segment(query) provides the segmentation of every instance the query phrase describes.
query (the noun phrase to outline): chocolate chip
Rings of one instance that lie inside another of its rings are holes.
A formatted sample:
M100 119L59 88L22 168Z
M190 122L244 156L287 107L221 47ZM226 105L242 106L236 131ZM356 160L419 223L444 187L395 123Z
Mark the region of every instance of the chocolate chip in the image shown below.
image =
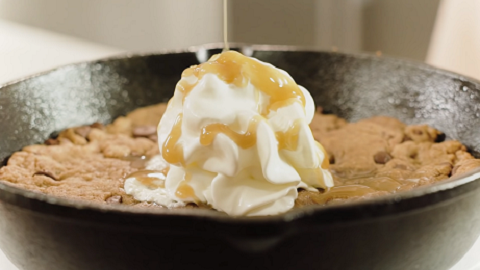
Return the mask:
M49 136L49 138L56 139L58 138L60 132L59 131L56 131L52 132Z
M83 137L83 138L87 138L87 137L91 130L91 127L89 126L83 126L81 127L76 128L75 127L74 132L77 134Z
M418 135L423 135L423 131L422 130L414 129L413 128L412 133Z
M157 131L157 129L155 126L151 125L147 125L143 126L138 126L133 129L133 136L136 137L148 137L152 135L155 135Z
M335 157L333 155L329 155L329 163L331 164L335 164Z
M94 124L90 125L91 128L100 129L104 129L104 125L100 123L96 122L97 123L92 123Z
M35 171L37 172L33 173L32 177L36 175L42 175L50 178L54 180L57 180L57 178L53 175L54 174L48 171Z
M109 204L122 204L123 200L122 196L118 195L114 195L116 196L112 196L106 199L106 203Z
M405 135L402 141L402 142L411 141L412 141L411 137L410 137L407 135Z
M445 141L446 137L446 134L445 133L441 133L439 134L438 134L435 140L435 142L441 142Z
M454 166L452 170L451 175L454 175L460 166L456 165L457 166Z
M56 139L48 138L50 139L47 139L44 143L47 145L58 145L59 143L60 142Z
M381 164L386 164L390 159L391 161L391 157L388 153L384 151L379 151L381 152L377 152L374 156L374 159L376 163Z

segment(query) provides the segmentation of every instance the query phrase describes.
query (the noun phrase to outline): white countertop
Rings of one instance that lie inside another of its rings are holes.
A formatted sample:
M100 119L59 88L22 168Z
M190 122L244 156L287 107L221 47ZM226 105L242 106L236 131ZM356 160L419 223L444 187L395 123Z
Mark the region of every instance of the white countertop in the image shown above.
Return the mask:
M122 54L123 50L89 42L75 38L55 33L40 29L24 26L1 20L0 21L0 60L0 85L9 81L66 64L76 62L96 59L113 55ZM450 270L480 270L480 238L468 253ZM0 252L0 270L17 270L17 268L10 263L3 253Z

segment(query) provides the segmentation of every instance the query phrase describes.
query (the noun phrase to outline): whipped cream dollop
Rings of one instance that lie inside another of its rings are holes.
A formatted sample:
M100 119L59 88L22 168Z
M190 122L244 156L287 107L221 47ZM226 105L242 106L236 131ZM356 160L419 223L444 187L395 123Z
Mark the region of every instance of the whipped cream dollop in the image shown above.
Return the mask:
M151 180L143 181L137 177L127 178L124 189L138 200L153 202L168 207L178 207L189 203L204 204L233 216L273 215L286 212L294 207L298 188L316 190L320 188L327 189L333 186L333 181L328 169L328 158L322 146L314 140L309 124L314 116L314 102L309 92L297 84L286 72L268 64L233 51L228 51L212 57L209 61L184 71L158 127L158 139L161 155L151 160L143 176ZM160 172L167 169L169 174Z

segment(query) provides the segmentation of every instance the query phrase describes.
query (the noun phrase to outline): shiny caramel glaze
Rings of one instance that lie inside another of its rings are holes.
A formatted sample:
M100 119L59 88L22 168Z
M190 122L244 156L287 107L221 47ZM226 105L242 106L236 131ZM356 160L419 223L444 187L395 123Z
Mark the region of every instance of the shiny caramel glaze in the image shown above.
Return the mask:
M241 134L234 131L227 125L218 123L209 125L203 128L200 138L200 143L203 145L210 145L218 134L221 133L226 135L240 147L244 149L248 149L256 144L256 132L258 124L261 120L255 117L250 120L246 133Z
M322 162L321 167L323 169L329 169L330 166L328 153L327 152L323 146L317 141L315 141L315 143L319 149L323 152L324 156L324 158Z
M192 173L186 172L183 179L178 186L175 194L178 198L183 199L193 199L197 202L197 198L193 189L188 183L189 183L192 177Z
M137 171L130 174L125 179L133 178L141 183L146 186L152 189L159 188L165 188L165 182L170 168L169 166L161 170L150 170L144 169L145 167L141 168ZM186 173L183 180L180 183L177 189L175 194L178 198L185 199L191 198L196 199L195 193L192 187L188 183L191 179L192 175L190 173ZM153 173L156 176L152 176Z
M195 193L192 187L186 183L185 182L181 182L177 189L175 194L178 198L183 199L196 198Z
M223 0L223 29L224 47L223 51L227 51L229 50L228 39L228 0Z
M164 160L171 164L179 165L184 163L183 148L177 143L181 136L182 132L181 125L182 127L182 122L183 114L179 114L176 119L171 131L166 139L162 145L162 156Z
M122 160L129 161L132 168L142 169L146 167L147 164L150 159L149 157L142 155L144 156L134 156L131 155L121 158Z
M163 188L165 187L165 183L166 177L168 173L168 167L167 169L161 170L140 170L132 173L125 178L129 179L127 178L133 178L135 179L144 185L152 189L159 188ZM156 174L153 177L152 174ZM160 176L162 177L157 177Z
M373 177L369 178L357 179L352 180L348 180L344 181L344 183L339 185L347 186L352 185L359 185L366 186L378 191L385 191L393 193L394 192L398 190L402 185L403 184L398 181L388 177Z
M267 107L267 114L273 108L283 107L286 102L291 99L298 100L305 106L305 98L302 91L291 77L270 66L234 51L226 51L224 53L212 56L210 60L202 64L193 66L185 70L182 74L182 78L194 76L200 81L206 74L212 74L216 75L222 80L228 84L232 84L240 88L244 87L249 83L270 97L270 101ZM184 100L196 85L196 83L190 84L185 80L181 80L177 85L177 90L183 93ZM284 104L279 107L279 102Z
M318 202L321 204L325 204L328 200L340 198L340 199L344 199L352 197L363 196L364 196L371 193L375 191L375 190L367 186L359 185L346 185L344 186L336 186L331 188L327 191L320 194L321 201Z
M281 150L285 149L286 150L293 151L297 150L300 127L302 123L302 119L297 119L288 129L287 131L283 132L276 132L276 136L278 143L278 149Z
M143 168L139 170L128 175L125 179L133 178L149 188L153 189L160 188L165 188L165 183L170 167L166 167L165 169L161 170L148 170ZM175 194L178 198L183 199L192 199L196 200L196 196L194 191L192 187L188 183L191 179L192 175L190 173L186 173L184 177L180 183L177 189ZM155 173L155 176L151 175Z

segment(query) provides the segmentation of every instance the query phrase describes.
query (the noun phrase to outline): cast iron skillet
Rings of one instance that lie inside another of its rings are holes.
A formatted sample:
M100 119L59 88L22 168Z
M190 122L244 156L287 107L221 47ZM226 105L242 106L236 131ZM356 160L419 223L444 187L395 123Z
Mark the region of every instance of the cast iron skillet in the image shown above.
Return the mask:
M277 216L253 218L233 218L217 212L205 210L170 211L99 206L46 196L0 184L0 246L12 262L22 269L43 270L100 269L230 269L448 269L469 249L480 233L480 173L471 173L465 177L443 182L436 185L361 203L331 207L308 207ZM300 50L291 47L249 46L236 45L237 49L286 70L302 85L311 91L316 103L327 110L353 121L375 115L395 116L408 123L426 123L463 142L476 154L480 149L480 83L467 78L422 64L381 57ZM29 144L42 142L53 132L69 127L101 121L105 123L135 108L168 100L183 69L206 59L212 54L220 52L219 46L208 46L188 50L147 55L126 56L67 66L0 87L0 161Z

